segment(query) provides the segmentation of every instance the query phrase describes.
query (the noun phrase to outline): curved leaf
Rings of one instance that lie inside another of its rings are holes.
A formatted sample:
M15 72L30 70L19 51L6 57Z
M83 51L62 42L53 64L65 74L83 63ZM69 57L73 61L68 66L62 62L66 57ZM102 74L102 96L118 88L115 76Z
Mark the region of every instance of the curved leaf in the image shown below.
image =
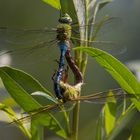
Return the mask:
M24 110L28 112L28 111L33 110L38 108L39 103L36 102L29 94L30 94L37 91L41 91L47 94L52 94L42 86L38 81L28 74L24 72L13 68L7 67L0 67L0 77L1 77L6 89L7 89L9 93L14 99ZM29 105L31 106L28 106Z
M47 94L43 92L39 91L35 92L34 92L30 95L34 96L41 97L46 99L47 102L48 100L54 103L58 103L58 100L55 98L54 98Z
M43 106L33 98L30 94L36 91L41 91L47 93L48 91L36 80L28 74L24 72L13 68L7 67L0 67L0 76L3 82L5 87L9 93L18 104L27 112L34 110L36 110ZM55 117L48 113L41 114L40 113L36 121L41 122L39 121L43 121L42 125L44 125L48 127L49 129L54 130L55 127L55 133L65 138L66 136L66 134L64 130L56 119ZM50 128L50 123L53 123L53 129L51 126Z
M92 57L95 58L98 63L108 72L109 72L112 76L125 91L131 94L133 94L137 97L140 97L140 84L133 74L129 71L127 67L121 63L121 62L109 54L101 50L95 48L89 47L79 47L74 49L75 50L81 50L87 53ZM132 100L137 108L139 111L140 109L140 102L136 99L133 98Z
M8 92L14 99L24 110L28 112L34 109L36 109L40 107L41 107L41 105L31 97L32 96L28 94L31 89L31 86L30 88L29 86L30 89L26 89L28 88L28 81L30 84L31 80L30 77L29 77L24 73L15 69L13 69L9 67L1 67L0 70L0 76L4 84L4 85ZM20 80L24 79L23 80L23 81ZM26 85L25 83L26 80Z

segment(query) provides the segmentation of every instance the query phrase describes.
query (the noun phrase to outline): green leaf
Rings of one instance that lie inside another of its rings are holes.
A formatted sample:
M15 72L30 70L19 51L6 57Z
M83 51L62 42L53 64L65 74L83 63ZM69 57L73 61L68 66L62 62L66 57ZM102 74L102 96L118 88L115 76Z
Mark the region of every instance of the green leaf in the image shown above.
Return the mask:
M117 121L115 126L111 133L109 133L111 134L107 136L107 140L112 140L116 139L119 135L121 136L122 134L121 133L125 128L129 128L132 129L134 125L137 121L138 119L139 121L140 115L137 109L132 105L126 110L128 111L125 111ZM125 133L124 136L125 138Z
M115 97L114 97L112 92L108 92L110 93L108 95L113 99L108 99L112 101L110 102L106 102L105 106L104 107L105 119L105 123L106 135L107 135L111 132L115 125L116 113L116 102Z
M75 50L81 50L87 53L92 57L95 58L98 63L108 72L112 75L112 76L124 90L130 94L134 94L136 97L140 97L139 95L140 93L140 84L133 74L129 71L127 67L124 65L118 60L109 54L101 50L91 47L79 47L74 49ZM138 110L140 110L140 103L137 99L133 98L132 99L133 103L134 103Z
M14 122L19 125L19 127L26 136L27 137L30 139L31 138L31 134L30 133L25 127L22 123L18 122L16 122L17 118L16 113L9 107L8 107L4 104L0 103L0 110L4 111L12 121L16 121Z
M41 124L35 123L37 122L32 120L31 124L31 128L32 140L44 140L44 130L43 126L39 125Z
M132 133L131 140L139 140L140 138L140 119L139 122L138 120L133 128Z
M58 135L64 138L65 139L67 139L67 134L66 132L61 125L54 116L49 113L44 113L46 112L42 113L36 116L36 118L33 118L32 121L31 127L32 133L36 134L34 133L38 134L37 132L41 133L39 132L41 131L37 128L35 127L41 125L46 126L51 130L57 134Z
M46 99L47 102L48 100L54 103L58 103L58 100L55 98L54 98L47 94L43 92L39 91L33 93L30 95L35 96L41 97L45 99Z
M39 103L32 98L30 94L37 91L41 91L47 94L52 94L42 86L38 81L28 74L24 72L13 68L7 67L1 67L0 70L0 76L5 86L9 93L14 99L24 110L28 112L28 111L36 109L37 109L39 105L40 107Z
M61 9L60 0L41 0L46 3L59 10Z
M41 91L47 93L48 91L36 80L28 74L24 72L13 68L7 67L0 67L0 76L3 82L5 87L9 93L13 98L26 112L30 112L30 111L39 109L39 108L43 106L37 102L30 94L37 91ZM65 131L64 130L59 123L53 116L53 115L46 113L42 114L39 114L39 118L36 120L40 121L38 122L43 121L42 125L44 125L48 127L48 128L52 130L50 123L53 123L53 128L54 132L63 137L66 137Z
M14 99L24 110L28 112L30 111L38 108L42 106L41 105L31 97L32 96L28 94L35 89L31 89L34 88L36 84L34 84L35 80L31 77L25 73L9 67L0 67L0 76L4 84L4 85L8 92ZM39 86L40 88L42 87L40 86Z

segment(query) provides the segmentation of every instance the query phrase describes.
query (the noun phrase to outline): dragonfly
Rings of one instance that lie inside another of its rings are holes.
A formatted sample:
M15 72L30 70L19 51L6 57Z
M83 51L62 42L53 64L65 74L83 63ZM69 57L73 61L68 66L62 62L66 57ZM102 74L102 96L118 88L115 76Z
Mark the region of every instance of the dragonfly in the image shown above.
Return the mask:
M32 47L25 49L27 48L23 48L26 50L22 50L24 49L18 51L14 50L10 50L3 52L0 53L0 55L9 54L14 54L17 52L22 51L23 55L28 49L28 52L34 52L34 50L38 50L40 48L44 48L49 45L54 45L52 44L57 43L60 50L59 67L56 76L55 75L54 86L55 93L57 97L57 98L62 99L63 97L62 92L61 94L60 80L62 79L62 75L64 68L65 63L64 62L64 58L67 51L70 47L72 43L71 39L79 41L81 40L77 38L71 36L72 32L72 30L75 26L76 28L79 26L75 25L70 25L72 24L72 20L70 16L68 14L64 14L64 16L60 17L59 22L59 23L56 29L51 29L53 30L48 29L40 30L25 30L23 31L25 32L22 34L31 32L29 33L48 34L48 32L50 37L53 33L57 34L55 38L53 40L49 41L46 39L48 41L42 41L36 45L35 45ZM93 46L98 46L98 44L104 46L106 45L103 45L107 43L108 47L110 43L108 42L98 42L85 40L88 44L92 44L90 45L91 47L93 43L95 45ZM5 27L1 27L0 30L0 31L2 34L6 31L8 33L10 33L9 29ZM18 34L21 31L19 30L14 33L11 31L14 34L18 37L19 36L15 34ZM85 26L90 26L88 25L81 25L80 28L85 28ZM95 25L95 27L99 24L99 22L96 26L96 24L91 24L91 26ZM109 18L106 21L112 20ZM71 62L70 67L72 67L72 63ZM7 40L7 42L11 42L9 41ZM83 39L82 42L84 41ZM99 30L98 28L97 30Z
M55 53L57 49L52 49L52 47L57 45L59 41L58 38L60 37L61 39L63 31L64 30L58 30L59 27L65 27L63 28L66 32L68 38L69 35L71 41L80 43L80 41L81 41L91 46L99 48L109 52L115 54L121 53L124 49L124 47L120 44L109 41L95 41L94 38L98 31L99 36L101 34L106 34L108 33L104 33L104 29L108 29L106 30L109 31L113 24L117 25L120 20L117 18L110 17L106 17L101 20L96 22L97 23L92 23L88 25L79 25L76 23L67 24L67 26L65 22L63 25L63 20L68 19L72 19L66 14L63 15L65 16L60 17L59 22L57 28L47 28L47 27L39 29L11 29L7 27L0 27L0 54L0 58L3 56L9 55L14 59L15 57L15 62L19 65L23 65L35 63L42 61L46 61L52 59L55 54L56 56L56 52L54 55L54 51ZM88 40L82 40L78 37L80 36L79 30L86 29L84 28L89 27L89 30L92 26L93 28L93 32L92 30L93 37L90 41ZM101 30L101 33L99 34L99 27L101 28L101 24L104 24L104 27L102 27L103 31ZM61 35L57 36L59 31L61 31ZM78 36L77 38L74 36Z
M50 105L44 106L35 110L34 110L27 112L29 114L24 117L18 119L10 123L25 122L23 121L28 122L29 119L32 118L36 119L35 118L42 113L54 113L62 111L71 111L77 102L82 102L98 104L104 104L108 102L114 102L114 100L117 101L122 101L126 99L135 99L139 101L140 101L140 100L139 96L138 99L137 97L139 94L136 96L135 94L126 93L122 88L118 88L107 91L101 92L96 93L84 96L79 96L79 94L78 85L72 86L68 84L62 82L61 85L64 89L65 93L63 93L65 96L65 101L57 100L56 98L52 99L48 94L48 98L49 98L56 104L52 104ZM72 94L70 94L70 91L72 91Z

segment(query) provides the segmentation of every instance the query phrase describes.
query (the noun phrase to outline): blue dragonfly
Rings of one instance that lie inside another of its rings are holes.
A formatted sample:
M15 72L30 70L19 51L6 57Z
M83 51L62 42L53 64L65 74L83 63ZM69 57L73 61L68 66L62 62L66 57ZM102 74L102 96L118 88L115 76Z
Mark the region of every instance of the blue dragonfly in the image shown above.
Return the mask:
M57 29L60 27L65 27L63 28L66 32L67 36L72 42L76 42L80 43L80 41L84 42L90 46L96 47L103 50L108 51L111 53L116 54L121 53L124 49L122 45L109 41L95 41L95 36L97 36L97 32L99 35L103 35L112 30L112 26L115 24L116 26L120 20L116 18L105 17L102 20L95 23L92 23L88 25L79 25L75 23L73 23L69 24L69 26L62 22L64 20L59 20L59 24L58 24L57 28L51 28L51 29L46 27L41 29L11 29L7 27L0 27L0 59L4 56L9 55L14 59L14 57L17 64L18 65L23 65L35 63L35 64L43 60L44 61L51 60L49 59L54 59L53 55L57 55L53 53L57 51L57 49L52 49L52 46L56 46L57 45L59 41L57 37L58 37L59 32L64 32L60 30ZM93 36L91 40L81 40L81 39L77 37L77 38L74 36L80 36L78 28L80 29L80 30L85 28L86 26L90 28L93 27L93 31L92 32ZM69 16L65 15L59 19L70 18ZM101 28L102 23L105 26ZM98 31L101 29L101 32ZM61 34L59 37L61 38Z
M42 41L37 44L37 45L33 45L33 47L25 48L17 50L10 50L3 52L0 53L1 55L10 54L15 54L20 52L23 54L25 54L25 52L33 52L42 48L45 48L45 46L52 45L57 43L59 47L60 51L59 66L57 73L54 80L54 90L57 97L57 98L62 99L63 97L62 93L61 92L60 81L62 78L63 73L64 69L64 59L66 52L70 49L72 45L72 41L70 41L71 39L75 40L80 41L80 39L72 37L71 35L72 33L72 28L76 27L77 28L79 26L75 25L71 26L72 22L72 21L71 17L67 14L63 14L65 15L61 17L60 16L59 23L56 29L51 29L53 30L48 29L36 30L23 30L11 31L5 27L1 27L0 30L0 31L2 34L6 32L8 34L11 32L16 38L20 36L18 34L22 31L24 36L26 36L26 33L35 33L42 34L46 37L44 34L49 33L49 37L51 33L52 34L57 34L55 38L53 40L49 41L46 39L48 41ZM95 47L96 46L101 46L105 48L105 44L107 44L108 47L110 43L111 45L115 45L110 42L106 42L100 41L102 42L97 42L93 40L88 41L86 40L82 40L83 43L84 41L89 44L88 45L92 46L93 43ZM85 26L90 26L88 25L81 25L80 28L85 28ZM73 67L74 63L70 63L70 67ZM98 23L99 24L94 24L92 25L91 23L91 26L95 25L95 27L100 24ZM10 44L10 41L11 40L7 39L6 43L9 42ZM108 18L107 19L106 21L110 21L112 19ZM81 76L80 78L77 76L79 79L81 78L81 82L82 80ZM77 70L77 75L78 75L78 68ZM96 30L100 30L98 29L95 30L95 32L97 32ZM67 59L68 61L68 57L66 57ZM25 60L25 55L24 58ZM68 56L67 54L66 56ZM24 42L24 39L23 40ZM36 44L36 41L35 42Z

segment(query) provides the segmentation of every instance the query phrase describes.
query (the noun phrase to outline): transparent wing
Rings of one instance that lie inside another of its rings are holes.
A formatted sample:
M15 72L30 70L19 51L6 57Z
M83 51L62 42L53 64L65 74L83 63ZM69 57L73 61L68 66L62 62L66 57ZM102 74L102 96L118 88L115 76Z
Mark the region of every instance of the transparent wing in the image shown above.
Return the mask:
M72 110L75 105L76 102L79 101L90 103L103 104L107 102L111 102L115 99L117 101L123 101L125 99L135 98L136 100L136 96L133 94L126 94L125 91L120 88L116 89L115 89L108 91L98 93L89 95L87 96L82 96L76 99L72 99L72 100L65 103L60 103L47 106L42 107L36 110L35 110L28 112L28 115L12 122L13 123L22 122L20 121L28 122L29 119L39 117L40 114L45 113L53 113L53 114L57 112L70 111ZM140 94L137 94L137 96L140 96ZM110 92L113 94L108 94ZM138 99L139 101L139 98Z
M69 111L73 109L71 108L73 108L75 104L71 102L66 102L68 103L63 104L65 103L61 103L50 105L45 106L35 110L33 110L25 114L24 112L24 117L17 119L12 122L8 123L11 124L15 123L18 124L22 122L28 123L28 121L29 123L31 119L37 119L37 118L41 116L39 115L45 115L43 114L49 113L54 114L58 112Z
M81 40L77 38L72 37L73 40L85 42L83 43L87 44L82 46L86 46L95 48L100 49L109 53L113 55L120 55L126 52L127 51L127 47L121 43L118 43L110 41L93 41L85 40Z
M7 27L0 27L0 41L4 42L8 44L8 43L13 44L31 45L33 46L35 44L46 41L49 41L50 38L52 41L52 38L55 39L56 33L56 29L54 28L50 29L46 27L47 28L37 29L11 29Z
M76 101L78 100L91 103L103 104L107 102L111 102L115 99L117 101L123 100L126 99L134 98L140 100L140 98L136 98L140 96L140 94L135 94L137 95L133 94L130 94L126 93L123 89L119 88L118 89L114 89L109 91L101 92L94 94L93 94L86 96L82 96L77 99L74 100ZM111 93L111 94L108 93L112 92Z
M30 64L35 64L38 62L51 59L51 55L50 54L54 55L54 50L50 51L52 50L50 49L52 46L56 46L57 41L56 40L56 30L54 29L40 29L36 30L32 29L29 30L25 29L21 29L15 30L9 29L5 27L1 27L0 30L0 64L2 65L7 65L7 62L6 64L2 64L5 59L11 58L16 64L17 65L26 65L27 63Z
M100 20L99 20L94 23L92 22L88 24L79 25L76 23L72 24L72 32L74 35L79 34L80 34L80 30L79 32L78 29L81 30L87 28L89 35L90 33L90 38L91 40L95 39L96 36L97 38L97 34L101 35L106 34L111 31L116 27L120 27L119 26L121 22L121 19L117 17L112 17L106 16L104 17Z
M72 38L73 42L84 42L82 43L87 45L85 46L93 47L106 51L112 54L119 55L117 54L122 54L126 51L126 47L123 43L119 42L120 43L108 40L109 37L109 40L112 36L113 35L109 33L112 33L120 24L121 20L119 18L115 18L105 17L104 18L96 23L92 23L88 25L81 25L80 24L79 29L84 30L84 28L87 28L88 32L88 40L83 40L79 39L78 32L74 31L73 30L73 34ZM73 25L73 28L79 27L77 25Z
M48 60L57 59L57 55L55 58L51 56L53 56L60 53L53 53L58 49L53 49L52 50L52 46L56 46L56 30L55 28L49 29L50 28L34 29L20 29L14 30L16 29L10 29L6 27L0 27L0 65L9 65L11 61L11 59L13 63L14 61L14 65L22 65L35 64L43 60L44 61L46 62ZM90 40L81 40L78 38L73 37L76 36L73 34L78 34L77 30L73 33L72 40L75 40L79 42L81 41L87 43L88 46L96 47L103 50L107 51L112 54L118 54L122 53L127 49L121 46L123 45L118 44L108 41L95 41L95 37L99 31L103 24L109 27L109 28L105 27L104 28L108 30L112 26L108 23L117 23L118 18L112 18L106 17L100 21L96 23L92 23L88 25L82 25L78 26L78 24L74 24L72 28L74 30L78 28L81 29L85 29L87 26L89 30L92 30L92 34L90 34ZM10 61L10 62L8 62L6 61Z

